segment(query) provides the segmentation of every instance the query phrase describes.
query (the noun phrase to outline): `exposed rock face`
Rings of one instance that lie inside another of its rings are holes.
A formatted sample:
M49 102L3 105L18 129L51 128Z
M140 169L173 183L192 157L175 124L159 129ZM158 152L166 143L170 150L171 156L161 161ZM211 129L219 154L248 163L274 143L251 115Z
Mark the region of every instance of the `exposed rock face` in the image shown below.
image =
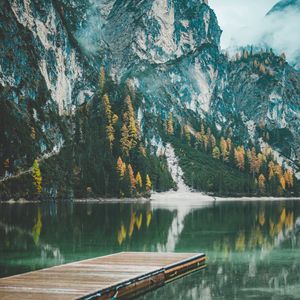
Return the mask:
M273 145L286 156L295 160L299 159L300 96L300 80L299 73L274 55L267 68L274 75L262 74L252 69L253 59L230 62L220 51L220 40L221 32L215 14L206 1L192 0L96 0L92 1L66 0L37 1L31 0L9 0L1 1L0 20L0 94L1 100L11 101L29 127L31 122L40 128L40 137L38 142L41 152L49 151L64 139L58 115L70 114L74 108L92 98L96 89L100 64L104 64L109 72L116 81L123 82L129 80L139 93L144 96L138 115L144 129L144 112L165 118L171 110L178 120L187 119L189 115L208 117L216 122L219 128L232 127L237 135L246 142L250 139L258 142L257 128L262 121L271 133L282 129L289 134L285 144ZM149 136L149 142L157 133L154 127L142 133Z
M268 130L271 135L282 134L283 141L282 145L273 143L273 147L278 149L283 154L288 157L298 160L300 156L299 147L300 137L299 133L300 117L300 74L287 64L283 59L272 54L256 54L252 58L242 59L236 62L229 63L226 70L227 78L222 93L217 94L213 101L212 113L216 122L224 126L230 126L235 127L243 140L251 139L254 143L258 141L259 136L257 130L260 126ZM253 66L254 60L258 61L269 62L264 73ZM238 124L244 124L244 129L238 126Z
M108 45L111 54L107 63L112 73L118 80L123 81L129 78L138 90L142 92L145 97L144 110L164 116L171 110L178 116L185 115L187 109L201 114L210 110L210 103L220 72L218 63L220 59L219 47L221 31L214 13L206 3L201 1L170 1L166 0L160 1L139 1L135 6L132 1L116 1L103 29L105 41Z
M45 85L50 94L50 99L57 104L60 114L71 111L72 107L90 99L93 94L94 90L91 82L86 80L87 76L86 71L86 63L84 58L76 48L65 26L61 17L60 6L51 1L47 1L11 0L2 5L2 15L1 19L2 35L2 40L3 44L1 56L3 60L1 64L1 76L2 86L8 86L15 90L11 97L18 102L21 95L25 98L30 98L34 100L37 96L36 90L36 86L39 82Z

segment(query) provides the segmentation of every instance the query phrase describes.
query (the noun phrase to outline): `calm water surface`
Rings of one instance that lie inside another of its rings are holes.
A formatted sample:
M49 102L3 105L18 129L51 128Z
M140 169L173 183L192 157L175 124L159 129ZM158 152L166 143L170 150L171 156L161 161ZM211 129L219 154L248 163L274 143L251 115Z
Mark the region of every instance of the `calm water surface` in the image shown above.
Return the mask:
M168 205L153 202L144 204L126 203L95 204L89 203L76 203L10 204L0 204L0 276L7 276L72 261L123 251L164 251L187 252L205 252L208 257L208 266L206 270L198 272L145 295L142 299L300 299L300 201L229 202L196 204L190 205L188 199L182 199L180 204Z

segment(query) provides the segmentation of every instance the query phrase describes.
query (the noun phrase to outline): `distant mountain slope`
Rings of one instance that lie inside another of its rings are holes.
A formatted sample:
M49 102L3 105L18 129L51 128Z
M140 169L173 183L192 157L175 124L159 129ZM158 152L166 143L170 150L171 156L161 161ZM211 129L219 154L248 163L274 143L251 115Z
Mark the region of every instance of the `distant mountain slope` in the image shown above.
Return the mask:
M273 7L268 13L267 15L270 15L277 12L281 12L287 9L293 9L300 10L300 1L298 0L282 0L273 6Z
M266 24L265 33L262 38L266 44L277 49L281 49L278 51L285 51L288 55L288 59L292 66L299 70L300 68L300 46L299 42L300 34L299 36L300 20L300 0L282 0L273 6L266 16Z
M272 50L263 51L243 50L233 60L220 51L221 30L216 15L205 0L98 0L53 0L45 1L23 0L0 1L0 126L0 180L7 188L5 197L9 198L17 185L20 197L26 191L30 195L32 179L28 174L36 158L43 163L42 170L45 182L45 193L52 195L101 195L112 196L121 195L114 181L116 177L116 164L119 156L145 179L147 175L151 175L154 187L163 190L173 186L166 166L163 151L166 140L165 127L173 119L177 139L190 135L189 130L195 135L192 139L186 138L188 147L194 147L202 124L209 124L205 133L201 133L201 151L220 158L216 146L221 146L221 137L232 139L233 145L243 147L246 151L255 148L259 152L268 142L286 168L292 167L295 172L299 170L300 150L300 74L288 64L284 56L275 55ZM283 22L277 13L282 16L295 5L284 0L267 18ZM211 141L211 147L206 147L212 130L219 141ZM230 163L235 168L234 148L230 148ZM138 136L138 141L127 143L129 134ZM266 42L277 33L272 28L265 38ZM55 153L49 161L40 159L48 153ZM122 150L125 146L133 149L134 155ZM252 174L252 182L257 181L259 174ZM10 183L9 177L18 180L18 184ZM132 104L126 102L127 96L131 96ZM220 178L216 176L214 186L218 185ZM224 158L213 165L226 163ZM264 170L267 179L267 168L265 160ZM60 176L68 181L61 183ZM20 179L25 173L27 180ZM104 99L106 93L110 101ZM57 159L59 151L63 155ZM123 195L133 195L132 191Z

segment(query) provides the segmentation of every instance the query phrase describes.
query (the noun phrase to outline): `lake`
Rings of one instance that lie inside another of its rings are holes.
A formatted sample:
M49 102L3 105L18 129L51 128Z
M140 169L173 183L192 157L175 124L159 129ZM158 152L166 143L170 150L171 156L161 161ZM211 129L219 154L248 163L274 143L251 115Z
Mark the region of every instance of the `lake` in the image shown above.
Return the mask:
M187 196L171 204L167 201L156 201L144 203L74 203L66 202L56 203L0 204L0 276L2 277L78 260L94 257L121 251L155 251L204 252L208 257L208 269L190 275L143 296L139 299L287 299L300 299L300 202L291 200L287 201L242 201L232 202L192 201Z

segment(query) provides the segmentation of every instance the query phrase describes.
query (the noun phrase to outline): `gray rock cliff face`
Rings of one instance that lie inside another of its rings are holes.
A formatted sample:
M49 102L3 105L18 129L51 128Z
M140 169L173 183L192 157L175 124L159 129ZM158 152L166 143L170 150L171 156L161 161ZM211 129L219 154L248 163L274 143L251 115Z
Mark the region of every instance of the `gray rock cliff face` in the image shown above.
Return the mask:
M143 114L148 113L166 118L170 110L179 121L187 118L191 114L214 120L220 130L230 126L245 142L251 139L258 143L260 138L257 128L262 122L271 133L284 129L290 137L288 141L273 146L280 152L293 160L299 160L300 126L300 82L299 73L275 55L264 58L269 60L267 70L271 75L260 73L252 67L255 56L249 59L231 62L220 52L220 41L221 31L215 14L206 1L154 0L59 0L45 1L23 0L1 1L0 34L1 39L0 56L0 97L15 104L16 108L23 111L23 117L39 119L39 115L30 114L27 110L28 103L38 103L45 116L49 116L48 123L40 124L41 132L54 143L62 139L62 134L55 118L50 116L69 115L76 107L92 98L96 90L100 64L105 65L108 72L116 82L128 81L144 97L138 113L140 121L144 122ZM158 133L152 128L147 132L142 132L150 139ZM41 146L41 152L47 148L51 146Z

